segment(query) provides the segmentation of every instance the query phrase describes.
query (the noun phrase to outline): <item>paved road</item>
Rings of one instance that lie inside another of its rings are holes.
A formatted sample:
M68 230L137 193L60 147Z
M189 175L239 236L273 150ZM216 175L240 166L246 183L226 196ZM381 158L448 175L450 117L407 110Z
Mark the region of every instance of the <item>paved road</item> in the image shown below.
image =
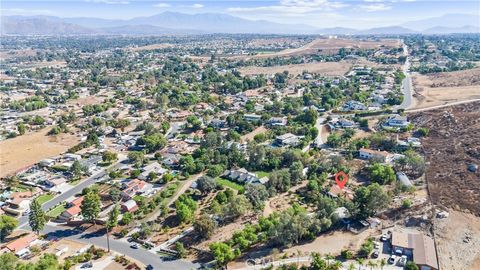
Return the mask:
M407 58L405 63L403 67L403 72L406 76L402 82L402 89L404 97L403 101L400 105L393 107L396 109L403 109L405 110L411 107L413 102L413 88L412 81L409 69L410 69L410 64L408 56L408 48L404 43L403 48L404 49L403 53Z
M42 210L46 211L60 203L65 201L76 194L81 192L84 188L93 184L99 179L106 175L106 169L102 169L94 174L88 178L82 181L69 190L55 197L51 200L46 202L42 205ZM30 229L28 222L28 216L23 216L19 218L19 224L20 224L19 228L24 229ZM120 158L116 163L108 168L117 168L121 166L121 162L127 159L125 158Z
M468 100L455 102L446 104L429 107L423 108L406 110L406 112L411 113L415 112L419 112L431 110L457 105L463 104L480 101L480 99L471 99L473 100Z
M323 122L325 121L325 118L321 117L320 117L318 118L317 118L315 126L317 128L318 132L318 134L316 138L314 139L313 144L317 145L315 146L319 148L324 144L324 143L322 139ZM302 151L304 153L309 151L310 149L312 144L309 144L303 148Z
M114 239L113 237L110 237L110 249L118 253L123 254L145 264L151 264L155 269L170 270L181 270L196 269L200 267L199 264L181 260L163 261L160 256L153 254L149 251L142 248L136 249L130 248L130 243ZM74 229L66 227L47 225L42 233L47 235L47 237L53 237L67 239L97 246L104 248L107 248L107 243L104 229L94 232L86 232L79 229Z

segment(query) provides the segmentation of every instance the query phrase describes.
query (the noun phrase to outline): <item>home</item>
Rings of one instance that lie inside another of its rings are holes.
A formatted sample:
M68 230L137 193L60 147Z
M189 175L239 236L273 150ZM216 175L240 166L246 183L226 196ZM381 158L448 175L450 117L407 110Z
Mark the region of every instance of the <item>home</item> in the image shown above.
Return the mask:
M385 163L389 163L393 160L393 155L385 151L380 151L363 148L362 148L360 149L359 150L359 157L362 159L371 160L369 159L374 159L380 162Z
M163 159L162 160L162 164L170 168L174 169L179 167L179 163L181 156L177 154L166 153L162 155Z
M260 121L262 116L261 115L253 114L245 114L244 117L245 120L250 122L255 121Z
M11 200L5 205L4 205L2 209L3 211L12 215L19 216L28 211L31 200L30 198L24 198L16 197L18 198L14 198Z
M222 177L235 182L243 184L264 184L269 181L267 177L259 178L253 173L249 172L246 169L242 168L241 169L233 170L226 170L222 175Z
M121 204L121 208L122 212L131 212L129 213L135 212L138 208L138 206L135 200L131 199Z
M354 194L354 192L350 189L348 187L344 187L343 189L340 188L336 185L334 185L330 187L330 188L326 193L326 195L330 197L335 199L341 197L348 200L353 200Z
M407 127L410 123L411 122L407 121L407 117L406 116L394 115L387 120L387 125L391 127L403 128Z
M191 112L187 111L171 111L167 113L167 115L171 121L183 121L189 116L193 115Z
M287 119L284 117L272 117L267 121L267 125L271 127L282 127L287 125Z
M147 180L148 177L150 173L154 173L159 177L160 177L165 173L168 171L162 167L158 162L154 162L142 168L142 173L137 177L142 180Z
M394 231L391 238L392 248L394 251L398 251L402 253L413 258L413 262L418 265L420 269L425 270L438 270L438 260L436 254L435 244L433 239L421 233L409 233Z
M46 189L51 189L56 187L66 182L66 179L62 177L55 177L48 179L44 181L43 182L44 186L45 184Z
M332 131L333 130L336 129L341 128L345 129L346 128L353 128L357 127L357 124L355 122L348 120L344 118L340 118L336 121L331 121L328 125Z
M137 179L133 179L126 182L122 183L122 190L121 195L125 200L129 200L133 198L137 194L145 192L147 190L151 189L152 185L148 184L144 181Z
M81 212L81 208L80 208L82 201L83 203L84 196L83 196L76 198L70 202L68 202L66 206L69 207L61 213L57 218L58 221L62 222L66 222L71 220L78 216Z
M30 233L26 235L16 239L6 244L4 248L9 251L15 254L16 256L21 257L29 253L30 253L29 248L34 245L38 241L38 237L33 233Z
M287 133L276 137L275 142L276 144L280 146L293 147L297 146L300 142L300 137L295 135L291 133Z
M360 102L354 100L350 100L344 104L343 109L345 111L355 111L366 110L367 108L365 105Z

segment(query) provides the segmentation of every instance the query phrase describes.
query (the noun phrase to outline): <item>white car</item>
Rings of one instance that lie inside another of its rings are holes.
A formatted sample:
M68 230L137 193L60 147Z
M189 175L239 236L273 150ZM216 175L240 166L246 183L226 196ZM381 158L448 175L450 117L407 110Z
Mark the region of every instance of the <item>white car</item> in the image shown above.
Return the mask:
M391 255L389 259L388 258L388 263L393 264L395 264L395 261L397 257L396 255Z
M397 263L399 266L405 266L407 261L407 256L403 255L404 256L401 256Z

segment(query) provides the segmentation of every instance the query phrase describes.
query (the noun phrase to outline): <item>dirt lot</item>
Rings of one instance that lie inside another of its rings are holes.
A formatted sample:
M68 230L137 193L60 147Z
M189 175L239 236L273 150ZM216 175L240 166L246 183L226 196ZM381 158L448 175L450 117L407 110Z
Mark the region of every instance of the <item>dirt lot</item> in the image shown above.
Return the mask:
M12 139L8 139L0 142L0 177L3 177L13 173L23 168L34 164L43 159L63 153L69 148L79 142L78 138L69 134L64 134L54 137L46 135L50 128L48 127L37 132L29 133Z
M326 76L339 76L343 75L348 72L353 65L353 62L342 61L340 62L321 62L301 64L279 66L265 67L259 67L253 66L245 67L238 70L244 75L263 74L273 74L281 72L288 70L289 74L295 75L302 74L303 71L320 74Z
M429 136L423 140L423 149L428 163L426 173L430 196L434 205L442 205L449 208L462 211L468 211L480 217L480 172L473 173L467 170L467 166L472 163L480 165L480 101L466 104L412 114L411 117L416 127L427 127L430 131Z
M377 48L383 45L389 47L398 47L399 45L398 40L390 39L381 40L377 41L366 40L344 39L327 39L317 39L305 45L298 48L292 49L288 49L284 50L274 53L260 54L252 56L233 56L230 58L255 58L282 57L299 55L318 54L333 54L337 53L340 48L353 48L370 49Z
M438 73L427 75L422 75L414 73L412 77L415 91L416 104L415 108L423 108L446 104L461 101L480 98L480 68L469 70L444 73Z
M480 218L472 215L456 211L449 211L449 217L445 219L437 219L434 226L440 269L459 270L475 270L480 269Z

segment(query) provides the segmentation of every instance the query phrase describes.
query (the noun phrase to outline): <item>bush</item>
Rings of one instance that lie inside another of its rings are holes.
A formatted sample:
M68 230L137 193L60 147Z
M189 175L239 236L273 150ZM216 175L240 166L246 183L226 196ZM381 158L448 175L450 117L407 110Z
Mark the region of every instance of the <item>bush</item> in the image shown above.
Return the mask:
M342 250L341 253L341 257L346 260L353 259L354 255L354 253L352 251L348 250Z

